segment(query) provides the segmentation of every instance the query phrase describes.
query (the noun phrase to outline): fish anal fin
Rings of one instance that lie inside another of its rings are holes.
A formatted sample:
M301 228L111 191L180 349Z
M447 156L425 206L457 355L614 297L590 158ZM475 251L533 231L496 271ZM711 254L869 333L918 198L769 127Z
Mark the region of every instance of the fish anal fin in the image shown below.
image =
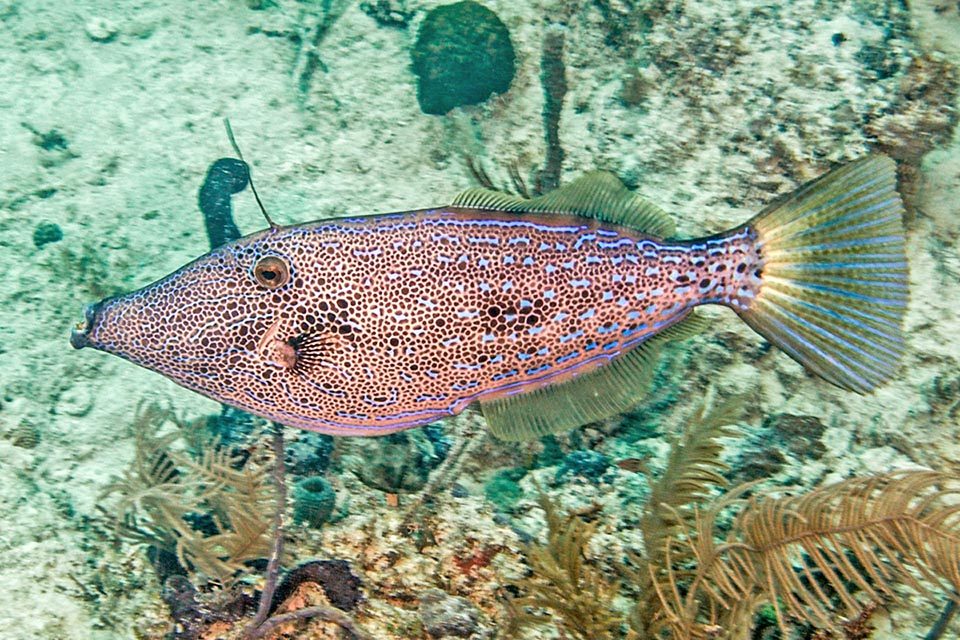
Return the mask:
M527 199L491 190L478 188L467 190L457 196L451 206L462 208L524 213L566 214L595 219L631 228L639 232L659 237L671 237L675 232L675 223L662 209L630 192L616 176L606 171L592 171L553 191L535 198Z
M505 396L481 402L481 409L491 431L497 438L508 441L532 440L545 435L562 433L582 425L607 419L635 407L641 400L652 379L658 357L664 344L670 341L687 338L704 330L708 323L692 313L682 320L595 370L577 376L564 382L542 387L512 396Z

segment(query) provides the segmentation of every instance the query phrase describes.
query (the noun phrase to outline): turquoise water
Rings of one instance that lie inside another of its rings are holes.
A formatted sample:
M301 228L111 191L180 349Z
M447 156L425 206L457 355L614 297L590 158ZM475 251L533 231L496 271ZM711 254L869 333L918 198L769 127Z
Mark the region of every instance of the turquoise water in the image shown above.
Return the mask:
M908 468L957 473L960 267L957 256L960 156L955 135L960 24L956 3L796 2L783 7L757 2L597 2L589 4L484 2L508 32L513 65L496 26L483 27L501 58L481 69L452 71L434 102L425 102L418 58L433 2L250 1L105 3L0 2L5 91L0 99L0 223L6 281L0 313L2 367L0 406L0 574L16 600L0 610L0 638L236 637L252 620L271 548L275 506L271 430L129 362L68 343L84 304L147 285L211 249L197 197L212 162L233 154L221 120L229 118L268 212L278 224L440 205L478 183L467 158L501 188L545 189L593 169L606 169L675 218L679 237L701 236L734 226L833 165L879 151L898 161L911 273L906 356L896 378L868 396L842 391L808 374L724 309L709 311L709 330L669 348L658 361L645 400L627 415L533 442L503 443L491 437L478 411L383 439L329 438L290 428L283 430L288 491L282 573L301 577L286 609L326 604L351 621L301 621L284 628L287 637L336 638L343 623L373 638L685 637L681 628L656 628L666 609L646 578L667 576L660 535L674 536L675 574L684 586L695 563L667 511L653 509L683 451L699 453L705 480L690 494L673 493L673 504L709 507L744 482L763 479L769 490L804 494L813 488ZM941 615L957 576L935 566L924 595L892 585L900 600L869 615L877 638L923 638ZM717 624L728 637L777 637L769 609L739 615L693 610L692 625ZM231 198L233 219L243 235L266 227L249 189ZM856 613L827 593L801 609L820 628ZM555 505L554 533L566 526L578 544L543 546L550 540L546 505ZM903 487L904 496L946 494L951 482L937 478L932 486ZM568 570L584 557L582 581L549 577L553 562ZM725 511L713 533L718 540L739 530ZM458 40L448 24L431 52ZM495 95L469 95L469 88L490 81ZM783 549L792 576L804 561ZM838 617L816 618L817 606L833 606ZM851 597L864 604L870 593L860 584ZM872 555L886 568L894 559L875 550ZM547 604L535 621L521 612ZM791 638L811 633L788 622Z

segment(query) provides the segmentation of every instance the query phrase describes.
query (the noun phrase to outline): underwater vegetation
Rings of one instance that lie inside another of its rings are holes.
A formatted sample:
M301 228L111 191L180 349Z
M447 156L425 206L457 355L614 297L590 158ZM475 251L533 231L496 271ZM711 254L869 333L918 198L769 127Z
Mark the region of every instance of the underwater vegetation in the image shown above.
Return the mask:
M105 497L119 496L112 509L116 534L125 540L146 545L175 628L167 637L182 640L210 637L238 625L257 612L241 636L248 639L264 637L281 624L312 617L330 621L363 639L367 637L344 612L355 609L361 600L359 579L351 573L349 565L343 560L315 560L302 563L281 575L284 529L282 523L286 500L285 465L273 462L283 458L283 436L275 432L273 450L257 445L258 433L245 448L231 448L210 437L206 418L188 421L155 404L141 405L133 422L136 450L132 465L107 490ZM333 490L324 479L316 477L298 483L294 489L294 518L319 527L333 510ZM289 607L285 604L306 585L315 585L326 602ZM259 595L249 587L266 560L268 568ZM305 499L302 495L308 482L310 495Z
M786 636L786 621L793 618L840 634L843 628L837 617L855 619L869 603L893 602L901 599L893 585L904 584L929 597L932 589L955 594L960 584L960 510L954 501L960 489L957 478L940 472L916 470L850 479L800 495L773 496L763 493L744 499L745 488L735 491L696 515L693 527L677 545L668 541L668 559L690 554L697 566L682 592L676 574L668 572L669 580L657 585L667 623L676 637L699 637L711 625L732 629L742 627L761 603L774 607L778 624ZM736 515L726 535L720 535L719 517L728 509Z
M560 122L565 97L568 89L564 57L565 43L565 28L558 23L550 27L545 34L541 52L540 78L543 95L542 119L543 123L545 157L543 167L534 172L532 183L529 188L516 162L508 165L510 185L506 187L496 185L480 161L467 154L465 158L468 169L477 183L484 188L516 194L528 199L559 188L565 153L560 136Z
M714 404L706 401L689 420L682 436L672 441L663 471L651 480L649 496L635 519L636 539L620 557L606 556L590 543L605 522L603 508L595 504L566 512L540 488L537 502L545 514L546 538L522 543L520 557L529 569L524 577L507 579L514 595L504 602L507 638L528 626L555 625L568 637L580 640L757 638L757 629L776 629L782 638L868 637L869 617L878 608L902 599L901 585L931 599L960 590L960 478L936 471L912 470L851 479L796 495L758 489L758 483L746 482L722 494L732 470L722 461L723 441L741 436L735 428L744 399L734 398ZM130 467L110 489L117 533L125 539L148 546L172 617L181 631L168 637L184 640L209 636L212 629L240 631L245 638L267 637L284 624L310 618L324 619L359 638L369 637L349 615L361 605L360 583L343 560L312 560L282 573L285 487L282 436L276 431L271 452L256 434L232 448L221 444L204 419L188 421L156 405L143 405L132 423L138 450ZM465 599L439 592L420 598L424 629L477 629L480 613ZM607 467L578 449L556 460L558 482L575 475L588 484ZM320 484L311 490L330 511L332 490L323 478L313 477L293 484L293 515L299 521L297 492L307 483ZM268 568L259 597L252 587L266 560ZM510 495L505 510L522 497ZM448 462L463 455L451 450Z
M272 539L270 514L274 511L275 497L269 478L270 463L269 452L257 451L245 457L216 442L206 442L203 437L205 420L188 421L155 404L141 406L133 422L136 453L133 462L120 479L108 487L106 495L120 497L114 508L116 529L123 538L152 546L158 556L176 560L180 573L191 572L222 585L232 585L248 567L248 563L268 556ZM167 575L178 572L176 567L157 572L163 582Z
M734 418L734 401L695 415L682 439L673 444L667 467L655 484L643 511L638 532L644 551L629 551L630 566L589 553L589 543L598 525L597 509L562 514L555 502L541 491L539 503L546 515L547 541L527 543L522 552L531 572L513 584L523 594L507 601L511 630L552 621L568 636L583 640L670 638L676 640L715 638L748 639L761 624L777 626L782 638L797 637L790 632L799 624L821 630L811 637L866 637L869 615L879 606L902 599L896 585L904 585L932 599L934 591L955 599L960 587L960 478L935 471L913 470L849 479L796 496L756 490L756 482L740 485L716 500L713 489L725 484L719 439L736 435L727 426ZM619 595L627 595L632 607L618 609Z
M62 229L56 223L46 222L41 222L35 228L32 238L35 247L40 248L48 244L60 241L63 237Z
M515 54L507 28L495 13L473 0L465 0L452 4L440 6L429 12L421 25L417 40L411 53L414 73L418 76L418 100L422 111L427 114L442 115L456 107L480 103L494 93L503 93L510 87L515 71Z
M934 471L911 470L851 479L795 495L758 488L758 482L746 482L724 492L732 472L722 460L723 441L741 437L735 428L744 399L734 398L715 404L706 401L689 420L682 436L672 440L663 470L650 481L649 495L634 519L635 540L617 556L608 555L592 542L607 518L598 503L566 511L534 482L546 526L546 539L521 542L520 558L528 569L525 575L506 579L502 637L516 637L523 628L555 625L565 637L581 640L700 639L752 640L764 628L784 638L869 638L870 618L876 609L902 600L904 587L929 599L954 597L960 587L960 477ZM183 640L207 637L268 638L283 625L310 618L325 620L357 638L370 638L350 615L362 606L361 583L344 560L310 560L282 572L286 487L284 477L283 435L276 430L272 452L257 434L233 449L219 443L204 419L188 421L156 405L142 405L133 424L137 450L133 463L109 490L116 532L124 539L147 546L177 630L167 637ZM486 629L483 614L468 599L436 589L421 594L420 620L430 637L462 637L459 630ZM579 448L555 461L561 479L568 481L584 450ZM464 572L473 561L486 563L505 547L497 546L457 561ZM297 490L307 482L321 480L320 496L332 491L324 479L314 477L293 484L293 515L298 521ZM449 483L450 472L438 467L436 476ZM582 471L576 473L587 486L594 482ZM445 462L455 461L462 453L451 450ZM933 630L927 640L944 637Z
M553 26L544 36L541 58L541 81L544 97L544 104L542 113L545 135L546 162L536 178L535 193L539 194L549 192L559 187L565 153L560 139L559 126L565 96L567 91L566 70L563 56L565 44L564 30L558 26Z
M526 545L523 552L533 574L515 585L528 594L506 601L510 614L508 636L524 625L550 620L543 610L552 611L559 619L559 626L578 640L608 640L618 637L623 617L609 606L619 590L619 581L609 578L592 562L587 562L587 547L599 521L594 517L590 523L578 513L561 514L557 506L545 493L540 493L539 503L545 514L548 532L546 544L534 542Z

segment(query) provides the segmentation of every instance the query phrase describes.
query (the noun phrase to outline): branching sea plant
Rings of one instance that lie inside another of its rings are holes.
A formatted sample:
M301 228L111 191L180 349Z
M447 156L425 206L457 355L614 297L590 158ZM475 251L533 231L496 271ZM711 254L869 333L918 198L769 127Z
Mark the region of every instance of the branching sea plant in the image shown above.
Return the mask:
M184 569L222 585L229 585L246 570L249 562L267 557L271 548L271 522L269 514L274 511L275 496L269 479L270 457L266 450L244 457L213 440L195 454L190 454L183 442L197 440L194 431L202 429L202 421L188 422L156 404L140 406L133 422L135 458L121 478L108 487L106 494L120 496L114 508L116 530L124 538L156 547L160 551L173 554Z
M693 517L692 505L708 498L711 488L726 484L722 473L727 467L719 460L722 449L719 439L735 434L727 425L734 422L740 410L740 399L731 399L714 406L706 401L693 416L684 435L673 443L666 467L659 480L654 484L640 520L640 534L646 553L631 553L635 569L621 570L635 593L636 606L629 616L632 637L653 638L664 625L660 602L654 582L668 572L666 541L686 527L684 520ZM538 500L546 515L547 543L534 542L524 546L523 553L532 573L530 578L516 582L516 586L528 595L509 601L510 623L514 627L544 620L538 611L549 610L563 630L578 639L619 639L628 616L611 607L621 584L613 567L604 568L598 559L587 562L587 547L598 522L588 523L576 514L563 514L549 497L541 492Z
M673 563L667 556L667 543L686 529L694 515L694 506L710 499L711 491L728 484L722 473L729 469L721 459L723 448L720 439L734 436L738 433L730 427L740 416L743 400L737 396L712 405L712 392L687 423L684 433L672 443L666 466L659 479L652 483L650 496L644 507L640 522L640 534L644 553L630 553L636 569L631 576L637 590L636 605L631 615L631 627L643 637L653 637L663 623L659 598L653 583L676 569L683 562Z
M243 630L242 635L243 640L257 640L265 637L283 625L312 618L332 622L348 633L357 640L371 640L370 636L348 615L336 606L318 605L309 606L284 613L275 613L278 603L275 597L284 590L279 582L281 560L284 548L284 517L287 492L283 429L282 425L274 425L272 447L274 455L273 478L277 494L277 505L274 512L272 530L273 536L268 564L264 577L264 584L255 616Z
M654 483L638 527L644 551L630 554L634 568L624 571L615 560L597 557L587 560L586 546L597 527L574 514L564 514L543 494L539 501L547 514L548 540L525 545L523 553L532 575L514 583L525 594L507 604L512 626L546 621L545 610L570 637L640 640L745 640L754 637L757 615L763 609L771 611L782 637L790 639L792 626L801 622L821 631L817 637L865 638L869 632L869 616L876 607L901 600L902 586L932 598L936 594L955 602L960 591L960 477L935 471L912 470L851 479L796 495L779 495L770 490L756 492L756 482L742 485L717 498L715 489L724 485L720 439L735 434L728 426L738 414L736 400L699 411L672 448L664 474ZM629 596L634 604L628 615L616 607L617 596ZM926 636L930 640L941 637L941 629ZM612 577L619 568L622 580Z
M170 637L184 640L205 637L211 624L246 624L241 635L250 640L267 636L283 624L313 618L331 621L361 640L370 638L341 607L342 602L277 612L289 589L277 591L284 546L284 523L286 488L282 428L275 427L271 449L254 446L242 452L221 445L218 438L209 436L203 420L188 421L155 404L140 405L133 423L136 447L134 460L123 476L109 487L106 494L120 496L114 510L116 530L121 537L150 546L175 558L180 566L170 575L157 574L163 583L163 598L170 606L176 629ZM255 601L240 589L230 589L251 574L251 561L269 559L255 616L248 624L241 622ZM323 572L307 563L287 572L285 580L299 576L299 582L316 582L326 591L324 580L346 580L332 571ZM211 594L200 595L194 584L205 582L214 587Z
M511 627L508 636L524 625L543 622L544 618L539 612L545 610L552 611L561 627L577 640L612 640L619 637L623 617L609 606L620 585L605 574L602 567L588 559L587 547L595 531L598 521L588 522L578 513L563 513L547 494L541 491L538 501L545 514L547 526L547 543L532 542L524 546L524 556L533 573L527 578L516 581L516 586L528 594L509 601Z
M762 493L746 499L740 489L698 513L692 529L666 543L667 565L676 553L695 559L696 569L681 581L674 571L656 582L667 623L677 638L704 638L711 629L724 629L723 638L747 638L744 623L762 603L773 607L782 634L787 637L787 619L798 619L835 633L841 633L841 619L857 617L867 602L888 602L900 599L896 586L902 584L930 597L934 590L955 595L960 587L960 478L933 471L912 470L851 479L795 496L778 496ZM718 516L730 510L736 514L727 534L719 536Z

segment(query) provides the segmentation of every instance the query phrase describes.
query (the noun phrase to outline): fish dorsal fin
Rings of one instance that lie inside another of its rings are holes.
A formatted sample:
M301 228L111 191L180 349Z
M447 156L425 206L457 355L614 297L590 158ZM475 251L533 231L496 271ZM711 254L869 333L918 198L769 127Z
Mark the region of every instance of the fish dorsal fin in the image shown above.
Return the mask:
M481 409L491 431L497 438L508 441L532 440L545 435L561 433L586 424L599 421L627 411L639 403L652 378L662 346L669 341L684 339L701 332L708 326L708 321L691 312L685 318L599 368L562 383L547 386L514 396L503 397L481 403Z
M592 171L557 189L536 198L527 199L487 189L477 188L465 191L458 195L451 205L455 207L525 213L565 214L591 218L631 228L637 231L659 237L671 237L675 232L675 223L662 209L630 192L616 176L606 171Z

